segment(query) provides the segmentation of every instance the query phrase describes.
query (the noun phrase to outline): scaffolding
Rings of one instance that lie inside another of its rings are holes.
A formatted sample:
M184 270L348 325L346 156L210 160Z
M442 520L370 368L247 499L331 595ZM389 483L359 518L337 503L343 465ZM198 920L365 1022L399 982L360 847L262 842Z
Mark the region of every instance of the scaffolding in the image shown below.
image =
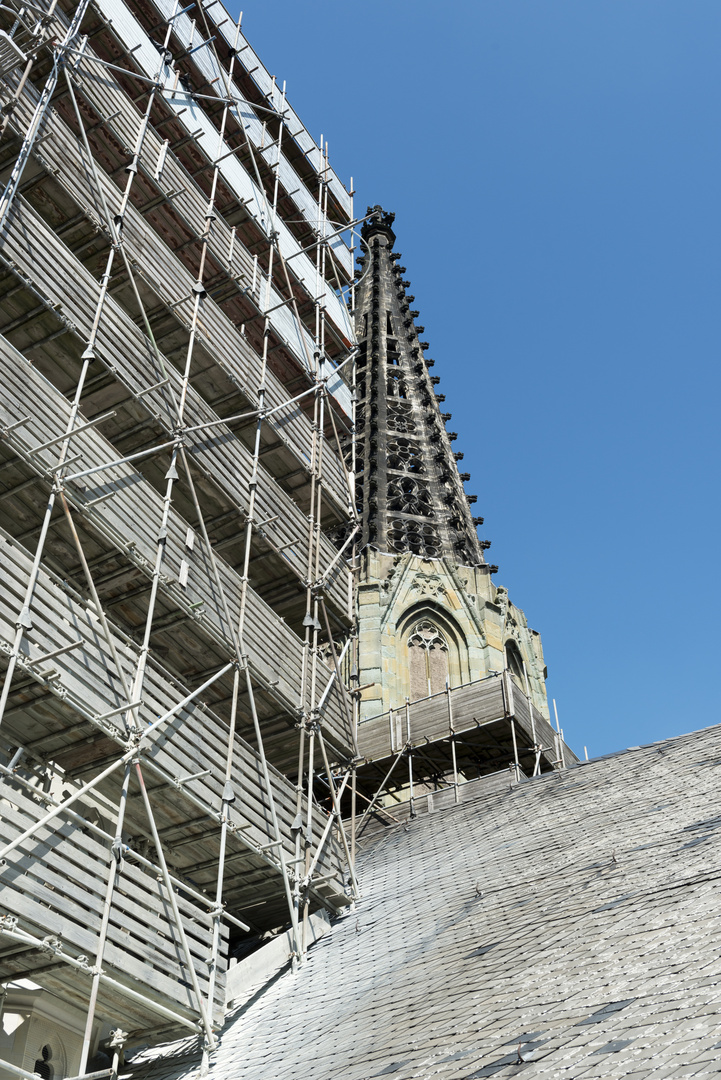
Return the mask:
M364 807L353 833L359 842L367 834L449 804L462 802L465 787L498 778L515 783L579 763L575 753L566 745L558 721L556 731L533 703L526 670L522 681L507 668L483 678L452 687L447 683L445 690L361 721L358 726L358 739L364 755L356 774L357 795Z
M223 1018L225 973L231 951L251 935L290 924L295 966L304 962L312 911L343 912L359 895L354 872L358 694L346 691L340 668L352 669L357 645L353 575L358 527L354 489L353 401L354 331L349 313L355 232L353 201L330 165L328 141L312 139L220 0L183 5L176 0L4 0L0 6L1 121L0 272L0 502L3 508L0 637L3 679L0 701L0 981L27 978L85 1011L85 1026L76 1074L86 1075L102 1037L116 1073L123 1044L193 1032L202 1038L207 1062ZM6 1063L13 1076L38 1073Z
M391 530L390 558L447 554L491 580L464 483L424 352L396 252L388 256L382 321L378 232L391 233L392 218L377 207L356 219L352 197L331 166L327 139L315 142L219 0L0 0L0 553L0 988L23 978L80 1012L83 1027L71 1071L75 1076L116 1076L124 1047L194 1033L201 1041L206 1069L225 1015L227 966L280 928L289 935L293 968L305 963L314 912L346 913L359 897L355 851L368 832L464 798L465 785L504 775L515 783L577 760L538 709L540 672L506 668L458 685L385 713L360 719L361 678L359 586L369 551ZM401 395L401 352L414 402L390 402L427 429L429 471L421 485L407 478L419 462L389 461L374 434L376 401ZM375 466L387 467L399 503L375 534L369 526L377 508ZM397 368L390 387L371 370L382 341ZM442 538L417 499L432 477ZM9 1075L40 1076L43 1064L33 1054L21 1063L0 1062ZM363 246L360 272L352 271L357 242ZM392 532L418 519L407 536Z

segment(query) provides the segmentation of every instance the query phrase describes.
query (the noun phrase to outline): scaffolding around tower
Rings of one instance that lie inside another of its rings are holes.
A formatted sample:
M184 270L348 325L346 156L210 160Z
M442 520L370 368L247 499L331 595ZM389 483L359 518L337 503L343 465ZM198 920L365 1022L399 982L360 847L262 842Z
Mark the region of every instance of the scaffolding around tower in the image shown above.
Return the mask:
M102 1046L116 1059L123 1043L197 1031L210 1053L223 1017L225 972L232 955L254 936L290 924L295 964L304 962L309 914L319 908L342 913L358 894L342 812L356 755L353 701L340 678L356 642L351 561L358 530L349 460L352 446L355 337L347 307L353 265L354 203L330 165L327 141L314 142L219 0L183 6L175 0L9 0L0 10L1 141L0 252L0 501L2 505L0 609L0 818L0 980L28 979L85 1013L83 1036L69 1057L77 1074L85 1073ZM33 1065L5 1062L12 1074L34 1076Z
M331 166L327 139L313 140L220 0L3 0L0 4L0 951L0 1004L26 1020L44 993L65 1017L64 1039L33 1044L32 1024L0 1054L0 1074L26 1077L61 1076L117 1077L124 1047L195 1034L207 1065L227 1009L226 973L274 935L295 969L303 964L319 924L348 913L360 897L354 855L370 832L510 773L513 783L576 761L549 721L541 640L493 576L454 443L395 241L392 216L376 206L356 218L352 198Z

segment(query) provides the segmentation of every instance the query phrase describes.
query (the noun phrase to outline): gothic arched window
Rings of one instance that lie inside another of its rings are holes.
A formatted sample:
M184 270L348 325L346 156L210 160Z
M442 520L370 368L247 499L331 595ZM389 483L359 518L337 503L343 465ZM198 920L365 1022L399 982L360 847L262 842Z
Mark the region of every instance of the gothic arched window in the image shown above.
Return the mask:
M412 629L408 641L410 676L410 700L416 700L445 690L449 672L448 655L448 645L444 636L434 623L426 618Z
M46 1044L41 1048L41 1056L35 1061L34 1072L45 1080L53 1080L54 1071L50 1061L52 1054L52 1050L50 1046Z
M519 681L523 686L525 682L523 667L523 661L519 650L516 644L513 640L508 640L505 645L506 661L506 666Z

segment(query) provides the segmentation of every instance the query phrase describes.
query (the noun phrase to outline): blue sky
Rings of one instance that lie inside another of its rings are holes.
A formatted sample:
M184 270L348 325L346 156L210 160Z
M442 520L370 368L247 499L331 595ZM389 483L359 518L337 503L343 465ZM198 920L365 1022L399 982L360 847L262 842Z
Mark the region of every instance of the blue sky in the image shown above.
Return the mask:
M395 211L398 242L446 402L477 500L497 577L544 639L549 695L556 698L567 741L593 755L715 724L719 717L719 345L721 146L721 4L716 0L459 0L453 3L364 0L363 4L247 0L242 28L270 71L288 83L289 98L315 137L327 136L333 165L346 183L353 175L359 207L378 202Z

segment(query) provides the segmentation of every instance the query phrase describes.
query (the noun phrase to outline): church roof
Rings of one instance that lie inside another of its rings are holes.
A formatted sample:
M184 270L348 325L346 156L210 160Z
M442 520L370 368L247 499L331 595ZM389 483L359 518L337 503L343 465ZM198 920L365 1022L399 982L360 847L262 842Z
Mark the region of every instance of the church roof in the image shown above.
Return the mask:
M719 1017L721 841L718 793L721 776L721 727L716 727L613 755L495 791L469 784L479 794L461 804L388 830L370 844L358 862L364 900L315 946L298 975L284 974L228 1021L211 1068L213 1080L298 1078L364 1080L383 1076L470 1080L482 1077L646 1078L717 1075L721 1044ZM148 1053L147 1072L136 1058L134 1076L170 1080L193 1075L199 1059L188 1041Z

